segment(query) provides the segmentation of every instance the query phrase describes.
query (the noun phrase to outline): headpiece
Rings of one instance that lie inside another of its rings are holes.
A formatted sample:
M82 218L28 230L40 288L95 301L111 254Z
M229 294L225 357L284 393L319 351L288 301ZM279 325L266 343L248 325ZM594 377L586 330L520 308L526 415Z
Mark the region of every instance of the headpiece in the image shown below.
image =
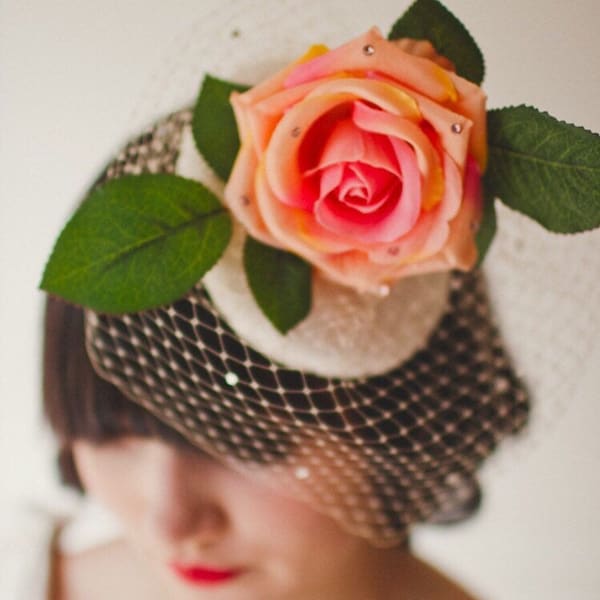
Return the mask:
M384 37L376 28L332 50L320 45L252 88L206 74L195 106L164 117L123 149L91 191L59 238L44 274L42 288L88 308L86 330L88 353L99 373L199 447L228 464L309 503L375 544L397 544L415 522L454 519L477 497L476 469L502 438L521 429L528 414L528 396L499 335L480 264L496 228L495 197L554 231L575 232L598 226L598 136L523 105L486 112L482 89L483 61L476 44L457 19L435 0L417 0Z

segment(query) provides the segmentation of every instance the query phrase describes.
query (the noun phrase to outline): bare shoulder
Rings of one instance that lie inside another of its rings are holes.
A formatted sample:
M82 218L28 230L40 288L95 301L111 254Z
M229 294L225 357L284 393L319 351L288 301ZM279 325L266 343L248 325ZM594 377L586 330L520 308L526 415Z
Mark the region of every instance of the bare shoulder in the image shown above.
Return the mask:
M407 600L420 600L425 598L429 600L480 600L459 584L423 560L411 554L407 554L403 559L402 572L402 581L398 581L399 598Z
M146 588L147 577L143 576L141 561L131 551L124 541L119 540L77 554L67 555L57 555L55 559L53 595L52 600L104 600L108 598L116 600L144 597L150 600L155 597Z

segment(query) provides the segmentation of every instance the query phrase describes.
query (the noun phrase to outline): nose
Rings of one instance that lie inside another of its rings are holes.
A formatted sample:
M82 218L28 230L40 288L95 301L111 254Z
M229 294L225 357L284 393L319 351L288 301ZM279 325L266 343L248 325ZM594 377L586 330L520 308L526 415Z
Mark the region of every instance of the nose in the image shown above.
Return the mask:
M219 494L218 479L214 473L214 467L206 461L210 460L195 456L164 444L160 444L155 453L151 475L152 480L148 486L146 521L153 535L157 537L162 545L175 546L184 543L200 547L214 545L224 537L228 528L228 521L225 508Z

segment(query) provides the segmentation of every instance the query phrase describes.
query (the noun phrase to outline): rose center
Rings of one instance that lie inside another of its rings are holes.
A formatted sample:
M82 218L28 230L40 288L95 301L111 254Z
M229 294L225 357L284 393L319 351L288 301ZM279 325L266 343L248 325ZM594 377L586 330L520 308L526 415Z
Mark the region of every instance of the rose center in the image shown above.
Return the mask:
M321 189L321 197L325 197L328 203L338 203L349 209L357 211L360 215L371 214L385 208L386 203L399 197L402 190L402 183L401 178L384 170L360 162L344 164L342 169L336 169L332 176L339 179L338 185L324 195ZM321 183L323 183L324 174L322 174Z
M317 222L329 231L361 243L390 242L396 240L413 227L421 208L421 187L419 170L414 149L408 142L396 137L378 132L377 124L364 119L363 104L353 101L320 118L306 135L314 143L310 149L304 142L298 158L303 181L298 207L313 213ZM380 110L369 110L367 116L379 116Z

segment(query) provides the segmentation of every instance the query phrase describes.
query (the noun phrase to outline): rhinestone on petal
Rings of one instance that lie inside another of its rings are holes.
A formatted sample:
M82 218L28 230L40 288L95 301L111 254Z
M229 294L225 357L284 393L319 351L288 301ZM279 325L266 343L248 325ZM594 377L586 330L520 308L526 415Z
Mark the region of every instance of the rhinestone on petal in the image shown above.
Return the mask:
M456 134L460 134L463 130L463 125L460 123L456 122L451 125L451 131Z
M225 375L225 381L228 385L233 386L234 386L239 382L239 378L235 373L231 372L227 372Z
M368 56L372 56L375 52L375 49L373 45L369 44L363 46L362 50L364 55Z
M377 291L379 296L384 297L388 296L390 293L390 287L384 284L379 287Z

